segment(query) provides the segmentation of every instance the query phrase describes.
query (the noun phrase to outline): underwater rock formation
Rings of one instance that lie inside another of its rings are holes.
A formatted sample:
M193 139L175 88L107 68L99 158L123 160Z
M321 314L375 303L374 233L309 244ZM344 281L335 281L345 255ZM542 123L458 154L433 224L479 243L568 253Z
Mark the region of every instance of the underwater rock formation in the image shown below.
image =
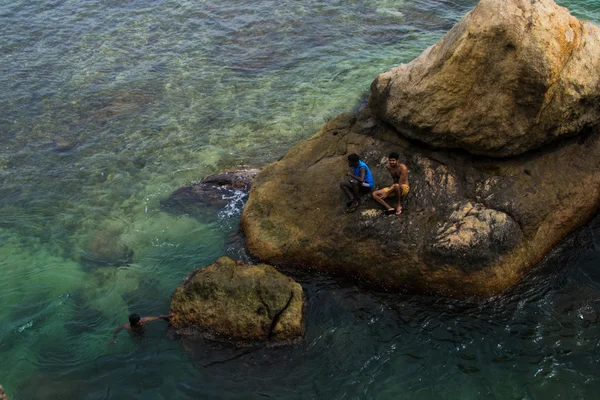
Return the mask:
M240 347L261 341L267 341L274 344L298 341L304 335L304 294L301 286L290 278L280 273L268 264L248 265L234 261L227 257L222 257L208 267L198 269L191 273L175 291L172 297L170 326L179 334L187 338L211 339L232 342Z
M243 169L239 170L224 171L220 173L208 176L201 181L180 188L170 195L168 199L161 201L161 208L167 212L179 214L185 214L193 216L203 216L207 213L225 207L234 196L239 193L245 197L249 189L254 177L260 170L258 169Z
M81 257L81 261L85 264L98 265L118 266L131 263L133 259L133 251L121 241L121 232L116 229L106 229L95 233L89 242L86 250Z
M557 5L551 0L481 0L475 8L463 17L440 41L409 63L398 66L378 76L372 84L369 105L373 113L406 136L437 147L460 148L476 154L498 157L518 155L561 138L575 135L585 129L596 126L600 120L600 36L600 28L588 22L583 22L570 15L567 9Z
M66 152L72 149L77 145L77 141L73 138L62 136L64 137L56 137L53 141L54 151L59 152Z

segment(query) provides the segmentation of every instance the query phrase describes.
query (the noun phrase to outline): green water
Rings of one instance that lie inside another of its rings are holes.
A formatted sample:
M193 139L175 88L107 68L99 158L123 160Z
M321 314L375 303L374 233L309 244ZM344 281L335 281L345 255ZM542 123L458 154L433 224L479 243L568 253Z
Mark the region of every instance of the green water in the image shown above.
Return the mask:
M203 1L0 1L0 330L0 381L13 399L338 398L474 399L479 398L591 398L600 387L597 379L599 352L597 317L600 281L593 268L600 260L594 223L577 240L548 260L543 273L514 293L476 305L427 298L374 295L323 277L295 276L305 287L309 302L308 330L304 344L282 349L257 348L244 352L209 342L190 347L171 337L162 322L156 322L142 341L132 341L123 333L114 347L108 344L112 332L133 311L145 316L167 312L172 291L187 273L222 256L246 257L238 231L239 207L204 218L171 215L160 209L160 201L181 186L227 167L264 165L281 157L292 145L313 135L328 119L360 105L377 73L412 59L442 36L476 1L304 0L207 2ZM130 265L93 267L82 260L95 236L105 233L134 251ZM579 18L600 22L600 1L561 1ZM65 141L73 147L66 151L56 151Z

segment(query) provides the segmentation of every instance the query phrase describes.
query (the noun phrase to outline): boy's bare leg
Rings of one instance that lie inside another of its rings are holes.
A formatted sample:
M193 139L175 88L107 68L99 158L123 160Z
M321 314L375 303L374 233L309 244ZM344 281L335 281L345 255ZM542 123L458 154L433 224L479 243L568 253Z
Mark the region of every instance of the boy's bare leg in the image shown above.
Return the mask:
M395 209L391 206L384 200L386 196L386 192L385 189L381 189L372 193L372 198L377 202L386 208L386 210L393 210Z
M354 198L354 202L358 205L359 202L360 204L360 194L359 189L358 182L354 180L353 179L351 184L352 186L352 191Z
M401 197L402 199L402 190L399 184L394 184L394 191L397 197L396 215L400 215L402 212Z
M349 200L353 200L354 198L352 192L352 188L350 182L346 181L344 181L340 183L340 187L344 193L345 193Z
M348 182L340 182L340 186L350 201L349 202L347 211L350 212L354 211L359 205L360 201L360 196L358 184L355 182L346 181Z

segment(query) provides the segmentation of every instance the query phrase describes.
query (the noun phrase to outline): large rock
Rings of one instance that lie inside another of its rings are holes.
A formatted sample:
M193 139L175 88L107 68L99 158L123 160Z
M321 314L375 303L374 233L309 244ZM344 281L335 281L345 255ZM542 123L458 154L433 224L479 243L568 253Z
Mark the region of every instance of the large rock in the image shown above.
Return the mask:
M495 159L421 146L402 137L390 126L379 121L366 108L359 116L344 114L329 123L313 138L294 147L279 161L267 167L256 177L242 216L242 225L250 252L269 264L317 270L344 276L385 289L415 292L434 292L458 297L496 294L514 284L568 234L586 222L596 213L600 199L600 135L598 131L518 157ZM382 208L366 195L360 209L351 214L345 212L345 199L338 185L347 170L346 155L358 152L370 166L378 186L390 185L391 179L384 167L387 154L396 150L409 169L411 189L404 203L404 212L399 216L384 216Z
M481 0L479 4L446 34L438 43L424 51L419 57L407 64L401 65L379 75L372 84L369 104L374 114L392 125L404 135L437 147L460 148L476 154L498 157L517 155L560 138L571 136L596 125L600 118L600 28L571 16L567 9L558 6L551 0Z
M171 304L172 317L170 323L177 333L186 337L196 337L230 341L240 345L245 345L260 341L267 341L275 343L286 343L295 341L301 338L304 332L304 297L302 287L290 278L280 273L269 265L247 265L235 262L229 258L222 257L209 267L195 270L173 294Z

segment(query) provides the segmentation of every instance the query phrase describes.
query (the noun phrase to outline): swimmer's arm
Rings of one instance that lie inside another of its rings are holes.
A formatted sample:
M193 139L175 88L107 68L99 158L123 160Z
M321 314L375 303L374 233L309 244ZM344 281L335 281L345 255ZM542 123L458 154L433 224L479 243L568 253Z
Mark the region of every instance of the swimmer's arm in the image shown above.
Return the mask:
M156 316L150 317L145 317L141 318L141 322L144 323L146 323L154 321L160 319L167 320L171 318L172 314L167 314L165 315Z
M125 325L120 326L115 329L113 333L113 336L111 341L114 343L119 332L124 329L129 329L129 324L125 324Z

